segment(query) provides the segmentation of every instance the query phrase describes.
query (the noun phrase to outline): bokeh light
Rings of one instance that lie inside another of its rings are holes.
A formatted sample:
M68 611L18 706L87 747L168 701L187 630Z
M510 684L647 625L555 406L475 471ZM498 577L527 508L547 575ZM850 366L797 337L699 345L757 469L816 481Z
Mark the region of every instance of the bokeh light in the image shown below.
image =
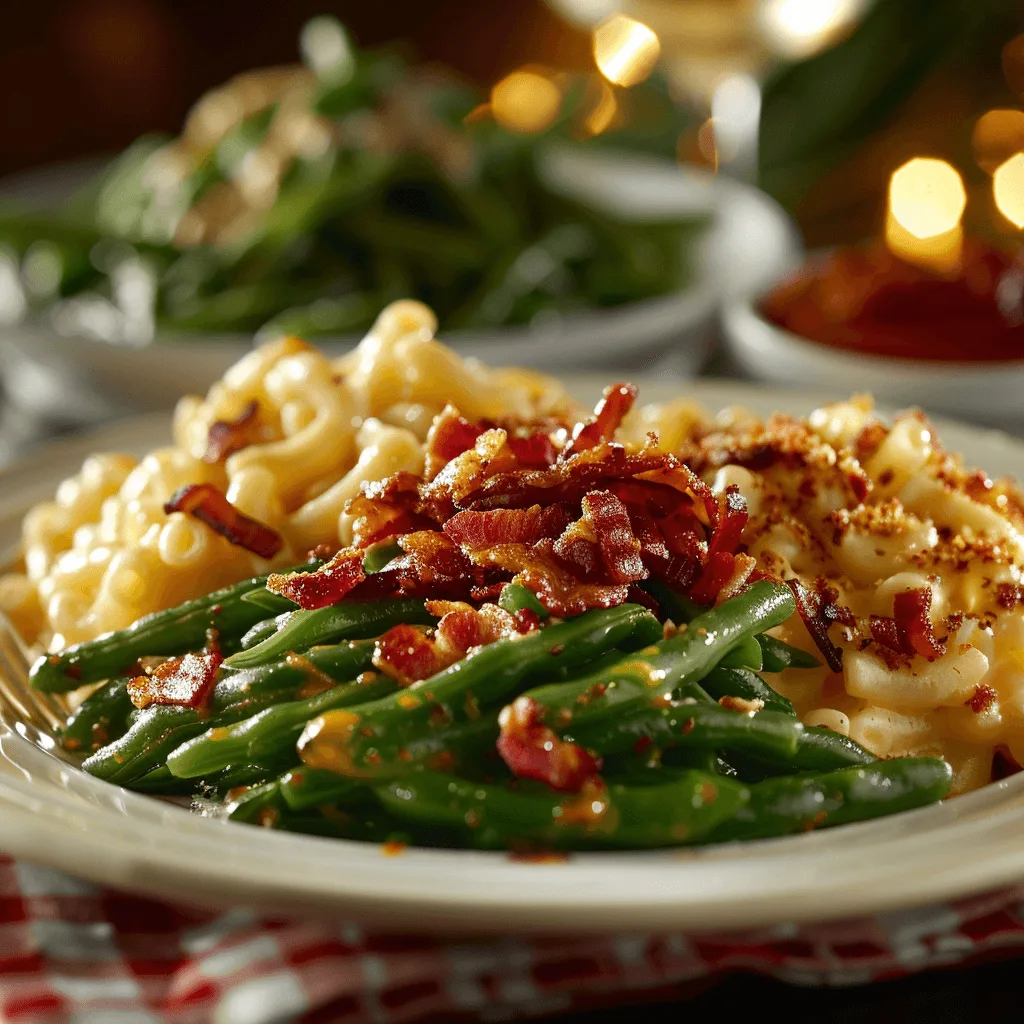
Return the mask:
M972 148L977 164L990 174L1019 151L1024 151L1024 111L1013 109L994 109L981 116L976 123L972 135Z
M608 130L619 116L619 105L611 86L600 80L600 89L597 100L586 116L583 123L584 131L593 136L599 135Z
M491 92L490 108L494 118L509 130L525 133L536 133L544 130L554 122L560 110L562 97L561 91L556 83L539 69L524 68L511 73L494 85Z
M966 194L962 179L956 169L944 160L918 157L909 161L894 172L890 181L889 198L890 211L897 222L915 237L926 240L957 228L966 205Z
M1019 152L996 169L993 178L993 192L996 205L1000 212L1019 229L1024 227L1024 152Z
M661 49L658 37L652 29L643 23L622 14L615 14L601 22L593 31L593 49L595 62L603 75L613 84L626 87L636 85L647 79L654 70L660 57Z
M760 28L772 48L786 57L797 59L808 56L833 43L846 31L853 28L865 5L865 0L763 0L759 10Z

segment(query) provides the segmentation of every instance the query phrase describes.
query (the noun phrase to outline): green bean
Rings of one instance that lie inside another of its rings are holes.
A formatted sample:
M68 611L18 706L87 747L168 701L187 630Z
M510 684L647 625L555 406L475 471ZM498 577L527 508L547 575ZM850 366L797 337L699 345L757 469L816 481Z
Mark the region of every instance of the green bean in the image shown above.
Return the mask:
M820 663L815 656L783 642L767 634L761 634L756 638L761 647L763 658L762 670L770 672L780 672L788 668L810 668L819 667Z
M288 810L276 778L265 783L251 787L227 804L227 815L231 821L269 826L275 825L284 811Z
M756 636L751 636L746 638L725 654L718 664L724 668L730 669L760 671L763 663L762 649Z
M731 780L696 771L681 772L673 781L660 785L634 788L611 783L605 794L561 794L553 792L513 792L504 787L470 782L439 773L420 771L373 789L387 811L416 825L447 828L466 845L486 849L509 849L528 845L548 849L609 848L643 848L678 845L701 840L740 810L747 799L747 788Z
M240 643L241 649L246 650L274 635L285 623L292 612L286 612L274 617L265 619L257 623L242 636Z
M649 706L653 700L669 698L677 689L683 688L688 695L708 698L698 683L738 643L785 620L793 613L795 605L791 592L783 585L760 580L743 593L692 620L684 630L621 660L618 664L571 681L534 688L526 692L543 708L547 724L563 729L567 721L580 722L615 714L630 706Z
M289 599L265 588L250 591L241 597L243 601L256 605L275 616L296 610L295 603Z
M304 761L314 767L328 768L349 776L380 779L405 774L423 751L437 752L430 736L497 706L514 694L523 681L561 666L581 665L627 640L637 627L654 620L641 606L626 604L608 610L592 610L559 624L526 635L500 640L475 652L441 672L406 689L356 710L327 716L304 734L301 749Z
M313 610L300 610L293 612L278 631L263 641L226 659L225 665L233 669L249 668L282 658L290 652L300 652L318 644L332 643L343 639L377 636L398 623L434 624L437 619L427 613L422 599L399 599L374 602L336 604Z
M290 770L280 777L279 782L281 792L291 811L307 810L326 804L333 804L350 799L353 795L366 792L365 785L358 781L341 776L333 772L302 767L298 767Z
M663 582L653 579L648 579L641 584L642 588L658 602L661 610L663 619L670 619L677 625L687 623L708 610L705 606L699 604L688 597L676 591Z
M564 735L586 748L602 754L616 754L647 747L718 750L739 751L793 771L828 770L875 761L874 755L847 738L828 730L807 728L792 715L771 711L761 711L751 715L711 705L683 703L666 708L636 706L625 710L616 716L606 716L583 723L577 720L562 729Z
M915 808L941 799L948 791L952 776L950 767L944 760L931 758L897 758L810 776L787 776L752 784L748 803L719 825L709 837L711 841L748 840L799 833L816 828L856 822Z
M127 690L127 679L119 678L103 684L88 697L71 716L60 734L61 747L71 752L94 751L122 735L129 726L129 718L135 709Z
M154 705L134 713L131 726L125 734L96 752L83 763L83 768L92 774L127 786L165 761L168 754L183 742L210 728L234 723L260 709L294 699L307 685L322 686L325 676L330 682L338 678L349 679L372 665L373 641L358 641L330 647L312 649L304 655L242 672L224 672L214 687L207 707L201 711L185 707Z
M755 672L744 669L729 668L719 665L705 676L700 684L715 701L726 696L738 697L748 700L763 700L765 709L778 711L795 717L796 713L791 701L774 690Z
M218 722L201 734L179 745L166 759L171 773L180 778L196 778L210 774L234 763L272 764L283 756L290 755L293 762L295 742L308 722L327 711L373 701L396 689L398 685L387 676L374 674L373 679L343 683L308 698L279 703L243 720L227 724Z
M363 559L363 570L367 573L377 573L393 560L403 554L402 548L393 540L387 540L372 545L367 549Z
M549 613L531 590L519 584L513 583L507 583L501 590L498 601L499 606L508 612L513 614L524 609L534 612L541 621L548 619Z
M145 616L129 627L68 648L59 654L42 656L32 668L31 681L34 688L48 692L66 692L87 683L113 678L126 672L143 656L176 655L201 648L205 644L207 629L216 628L222 639L238 637L266 615L259 607L242 599L244 595L265 588L266 576L251 578L172 608ZM292 571L310 570L316 566L308 563Z

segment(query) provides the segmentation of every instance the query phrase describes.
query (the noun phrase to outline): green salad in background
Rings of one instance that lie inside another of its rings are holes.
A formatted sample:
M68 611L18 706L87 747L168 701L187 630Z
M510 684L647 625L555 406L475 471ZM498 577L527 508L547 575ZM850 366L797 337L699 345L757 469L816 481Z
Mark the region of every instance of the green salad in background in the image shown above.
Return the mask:
M489 328L626 303L669 293L686 282L688 244L701 224L695 219L641 223L617 220L547 186L538 168L538 154L551 142L585 149L608 145L671 154L686 120L659 78L616 94L615 119L604 116L609 86L590 74L548 76L547 97L556 96L547 123L526 131L504 128L482 94L442 69L413 65L397 51L359 52L335 20L318 17L302 31L303 64L251 71L208 93L196 104L178 138L142 137L57 210L0 207L0 255L6 266L6 314L40 318L61 332L138 345L156 336L205 332L292 333L306 337L364 331L385 304L401 296L422 299L437 311L442 328ZM521 97L528 118L537 119L538 96Z

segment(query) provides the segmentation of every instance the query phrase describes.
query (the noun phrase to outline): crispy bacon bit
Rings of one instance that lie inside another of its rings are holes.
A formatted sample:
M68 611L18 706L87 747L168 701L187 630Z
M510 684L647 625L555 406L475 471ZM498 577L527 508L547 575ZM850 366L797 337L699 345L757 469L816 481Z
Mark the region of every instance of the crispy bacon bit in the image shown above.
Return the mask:
M484 512L468 510L457 513L444 523L443 530L448 537L462 548L470 551L492 547L498 544L513 543L531 545L544 538L557 538L571 522L571 514L565 505L555 505L544 507L536 505L526 509L500 509Z
M1016 774L1021 771L1021 766L1005 746L999 746L994 753L991 775L993 781L998 781Z
M373 664L381 672L396 680L400 686L407 687L412 683L429 677L445 666L441 664L435 645L422 629L410 625L400 624L391 628L376 641L373 657Z
M842 670L842 651L829 639L828 630L833 622L840 620L841 613L835 603L837 596L833 589L820 585L813 591L806 587L797 578L785 581L792 591L795 597L797 609L810 635L832 671L838 672Z
M242 513L228 502L224 494L213 485L208 483L184 486L174 493L164 507L165 513L182 512L187 513L205 523L231 543L244 548L265 559L273 558L283 546L283 540L277 532L264 524Z
M633 384L618 384L609 386L604 390L602 399L596 405L591 422L577 424L573 431L572 436L560 455L560 461L564 461L581 452L611 441L626 414L631 410L639 391Z
M522 436L509 434L507 442L521 468L542 469L551 467L557 461L559 452L551 438L550 434L542 431Z
M889 429L879 421L875 420L868 423L859 433L854 441L854 451L859 462L864 462L873 455L889 435Z
M253 399L245 408L238 418L232 421L218 420L209 427L207 439L207 449L202 460L210 464L224 462L232 454L261 440L261 431L258 418L259 403Z
M759 698L747 699L740 697L727 695L720 698L718 702L720 706L738 713L753 717L764 708L764 701Z
M1012 610L1018 605L1024 601L1024 587L1009 583L999 583L996 587L996 602L1003 608L1007 610Z
M980 714L988 710L997 700L998 696L995 690L990 686L986 684L980 684L976 686L970 698L965 702L965 706L969 707L974 714Z
M932 593L929 587L922 587L897 594L894 599L894 618L898 628L906 639L911 651L931 662L945 654L945 646L935 635L932 623L929 615L932 601Z
M461 506L481 510L493 508L527 508L535 504L548 505L560 502L575 504L588 492L598 489L609 489L612 481L627 480L645 472L657 470L676 463L674 458L662 452L646 451L631 454L621 444L610 442L576 455L545 470L501 470L486 478L478 477L455 498ZM436 482L431 487L427 497L436 497Z
M601 761L578 745L560 739L554 731L544 724L542 709L531 697L522 696L503 709L499 718L501 733L497 741L497 751L516 777L544 782L553 789L566 792L579 792L588 781L596 780L601 767Z
M209 631L206 646L202 651L172 658L159 665L150 672L131 679L127 685L127 690L133 705L141 709L153 704L178 706L198 709L205 705L216 681L219 668L223 660L215 632Z
M309 573L271 574L267 582L267 589L286 597L304 609L315 609L338 603L366 578L363 568L363 552L350 549L342 549L328 562L315 571Z
M945 642L936 638L929 614L932 598L931 590L925 586L898 594L894 599L894 616L871 616L869 622L870 634L877 644L890 652L908 657L919 655L931 662L945 654Z
M483 433L485 428L474 424L463 418L450 403L433 422L427 435L425 447L426 453L425 480L430 481L451 461L463 453L473 448L478 437Z
M376 642L373 661L376 668L405 686L429 677L462 659L472 650L492 643L503 638L528 632L538 624L535 615L531 625L493 604L485 604L478 609L459 601L434 600L426 602L427 612L441 618L432 636L420 628L404 625L394 626Z
M583 516L567 527L553 546L553 550L565 566L585 579L599 578L613 584L627 584L646 578L649 574L640 556L641 546L634 534L627 509L619 499L608 491L594 491L584 496L581 503Z
M740 544L743 532L749 518L746 501L739 492L738 486L730 485L726 490L722 501L718 518L709 546L709 553L726 552L735 553Z
M360 548L416 530L434 528L434 522L418 512L419 495L418 490L419 478L408 472L400 472L382 481L364 484L363 493L348 503L346 511L352 521L353 547Z
M512 580L532 591L550 614L562 618L580 614L590 608L608 608L617 606L625 601L629 591L629 585L615 585L582 581L562 564L553 550L552 541L545 540L530 548L524 545L500 545L486 552L490 566L514 574Z

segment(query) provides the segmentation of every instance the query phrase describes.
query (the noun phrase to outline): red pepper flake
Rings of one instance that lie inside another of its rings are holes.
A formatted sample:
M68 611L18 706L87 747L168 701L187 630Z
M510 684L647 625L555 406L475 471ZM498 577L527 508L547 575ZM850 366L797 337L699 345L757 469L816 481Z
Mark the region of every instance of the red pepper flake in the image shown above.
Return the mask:
M134 706L141 709L153 704L178 706L196 709L204 707L215 684L220 666L223 660L215 632L209 631L205 648L201 651L169 659L158 666L149 673L134 677L127 683L127 691Z
M965 702L965 706L969 707L974 714L980 714L988 710L997 700L997 693L992 687L986 684L980 684L976 686L974 691L970 698Z
M205 523L231 543L244 548L265 559L272 559L280 550L284 542L278 533L264 524L244 514L228 502L224 494L211 484L186 485L174 493L164 507L165 513L182 512L189 514Z
M254 399L245 408L236 420L219 420L213 423L208 430L207 449L203 457L205 462L214 464L224 462L230 455L247 447L261 440L261 429L258 418L260 404Z

